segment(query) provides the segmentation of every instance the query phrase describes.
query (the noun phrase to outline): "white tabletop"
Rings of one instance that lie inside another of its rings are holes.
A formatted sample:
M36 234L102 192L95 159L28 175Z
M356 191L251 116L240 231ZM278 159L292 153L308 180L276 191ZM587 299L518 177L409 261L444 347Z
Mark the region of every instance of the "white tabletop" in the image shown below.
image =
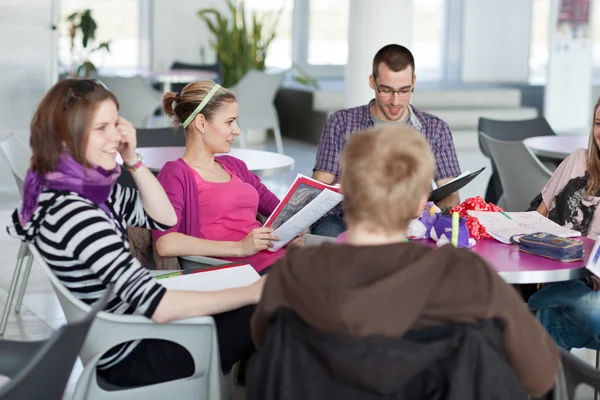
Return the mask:
M589 137L587 136L540 136L538 137L532 137L524 140L524 144L535 154L541 156L550 158L563 159L565 158L579 148L587 148Z
M286 155L260 150L233 148L227 155L235 157L245 162L249 170L260 176L266 176L289 172L294 169L294 159ZM138 148L137 151L144 159L144 163L150 170L160 170L166 162L175 160L181 157L185 151L185 147L149 147L145 148ZM117 161L121 162L119 156Z

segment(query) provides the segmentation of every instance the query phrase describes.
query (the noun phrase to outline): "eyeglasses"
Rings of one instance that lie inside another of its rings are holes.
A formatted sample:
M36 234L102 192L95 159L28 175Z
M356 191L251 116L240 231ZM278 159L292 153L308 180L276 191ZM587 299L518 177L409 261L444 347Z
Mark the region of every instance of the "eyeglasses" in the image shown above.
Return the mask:
M399 96L404 96L414 91L414 87L406 87L399 90L395 90L391 88L386 86L380 88L378 84L375 80L374 82L375 86L378 93L383 95L387 97L393 97L397 92Z
M63 103L63 111L69 107L77 100L83 98L87 94L93 91L96 86L100 86L106 89L106 86L101 82L95 79L82 79L74 82L69 88L66 96Z

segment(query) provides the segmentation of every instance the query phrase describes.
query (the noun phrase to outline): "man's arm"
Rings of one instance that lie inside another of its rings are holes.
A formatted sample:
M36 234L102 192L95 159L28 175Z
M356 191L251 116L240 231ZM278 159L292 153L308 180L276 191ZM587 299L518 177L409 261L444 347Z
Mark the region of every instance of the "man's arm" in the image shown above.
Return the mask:
M328 119L324 127L319 141L313 173L313 178L326 184L334 184L337 180L339 173L339 160L344 141L344 126L340 112L334 112Z
M436 203L436 204L439 208L446 207L453 207L459 204L460 204L459 192L457 191L452 193L452 194ZM437 181L436 183L438 187L443 185L449 182L453 179L455 179L455 177L450 177Z
M336 175L332 173L324 171L319 170L315 170L313 173L312 178L326 184L330 185L334 183L336 179Z

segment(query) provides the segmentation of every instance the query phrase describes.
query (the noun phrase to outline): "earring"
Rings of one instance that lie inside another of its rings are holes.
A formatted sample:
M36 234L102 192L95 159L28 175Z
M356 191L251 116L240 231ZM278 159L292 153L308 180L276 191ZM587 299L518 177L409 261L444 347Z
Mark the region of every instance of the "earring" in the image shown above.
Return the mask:
M201 130L201 134L204 134L206 132L203 130Z

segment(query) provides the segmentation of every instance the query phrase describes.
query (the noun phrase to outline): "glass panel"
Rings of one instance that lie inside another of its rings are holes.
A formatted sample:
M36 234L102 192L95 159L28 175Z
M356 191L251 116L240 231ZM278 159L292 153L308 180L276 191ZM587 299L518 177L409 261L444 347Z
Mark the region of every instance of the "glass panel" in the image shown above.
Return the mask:
M413 1L412 42L410 49L415 58L416 74L419 80L439 80L442 75L442 65L443 31L445 24L445 0Z
M549 39L549 29L551 6L551 0L532 0L532 7L531 43L530 51L529 64L529 79L530 83L545 83L547 78L547 74Z
M288 68L292 66L292 38L293 0L244 0L245 4L248 22L251 22L251 12L256 12L258 19L267 22L263 28L263 35L271 31L273 22L276 25L275 30L276 34L268 49L265 63L267 67ZM282 10L280 17L276 20L277 13Z
M343 65L347 63L348 48L347 39L349 11L349 0L310 0L309 30L308 63L315 65Z
M61 72L71 68L72 63L79 64L87 58L91 48L83 49L80 37L76 40L76 52L74 58L70 50L69 25L65 19L72 13L88 9L92 10L92 16L97 23L96 40L91 44L96 44L110 40L110 53L103 50L96 51L89 55L89 59L98 68L108 69L123 68L135 68L139 67L140 0L60 0L59 30L60 34L59 45L59 67Z

